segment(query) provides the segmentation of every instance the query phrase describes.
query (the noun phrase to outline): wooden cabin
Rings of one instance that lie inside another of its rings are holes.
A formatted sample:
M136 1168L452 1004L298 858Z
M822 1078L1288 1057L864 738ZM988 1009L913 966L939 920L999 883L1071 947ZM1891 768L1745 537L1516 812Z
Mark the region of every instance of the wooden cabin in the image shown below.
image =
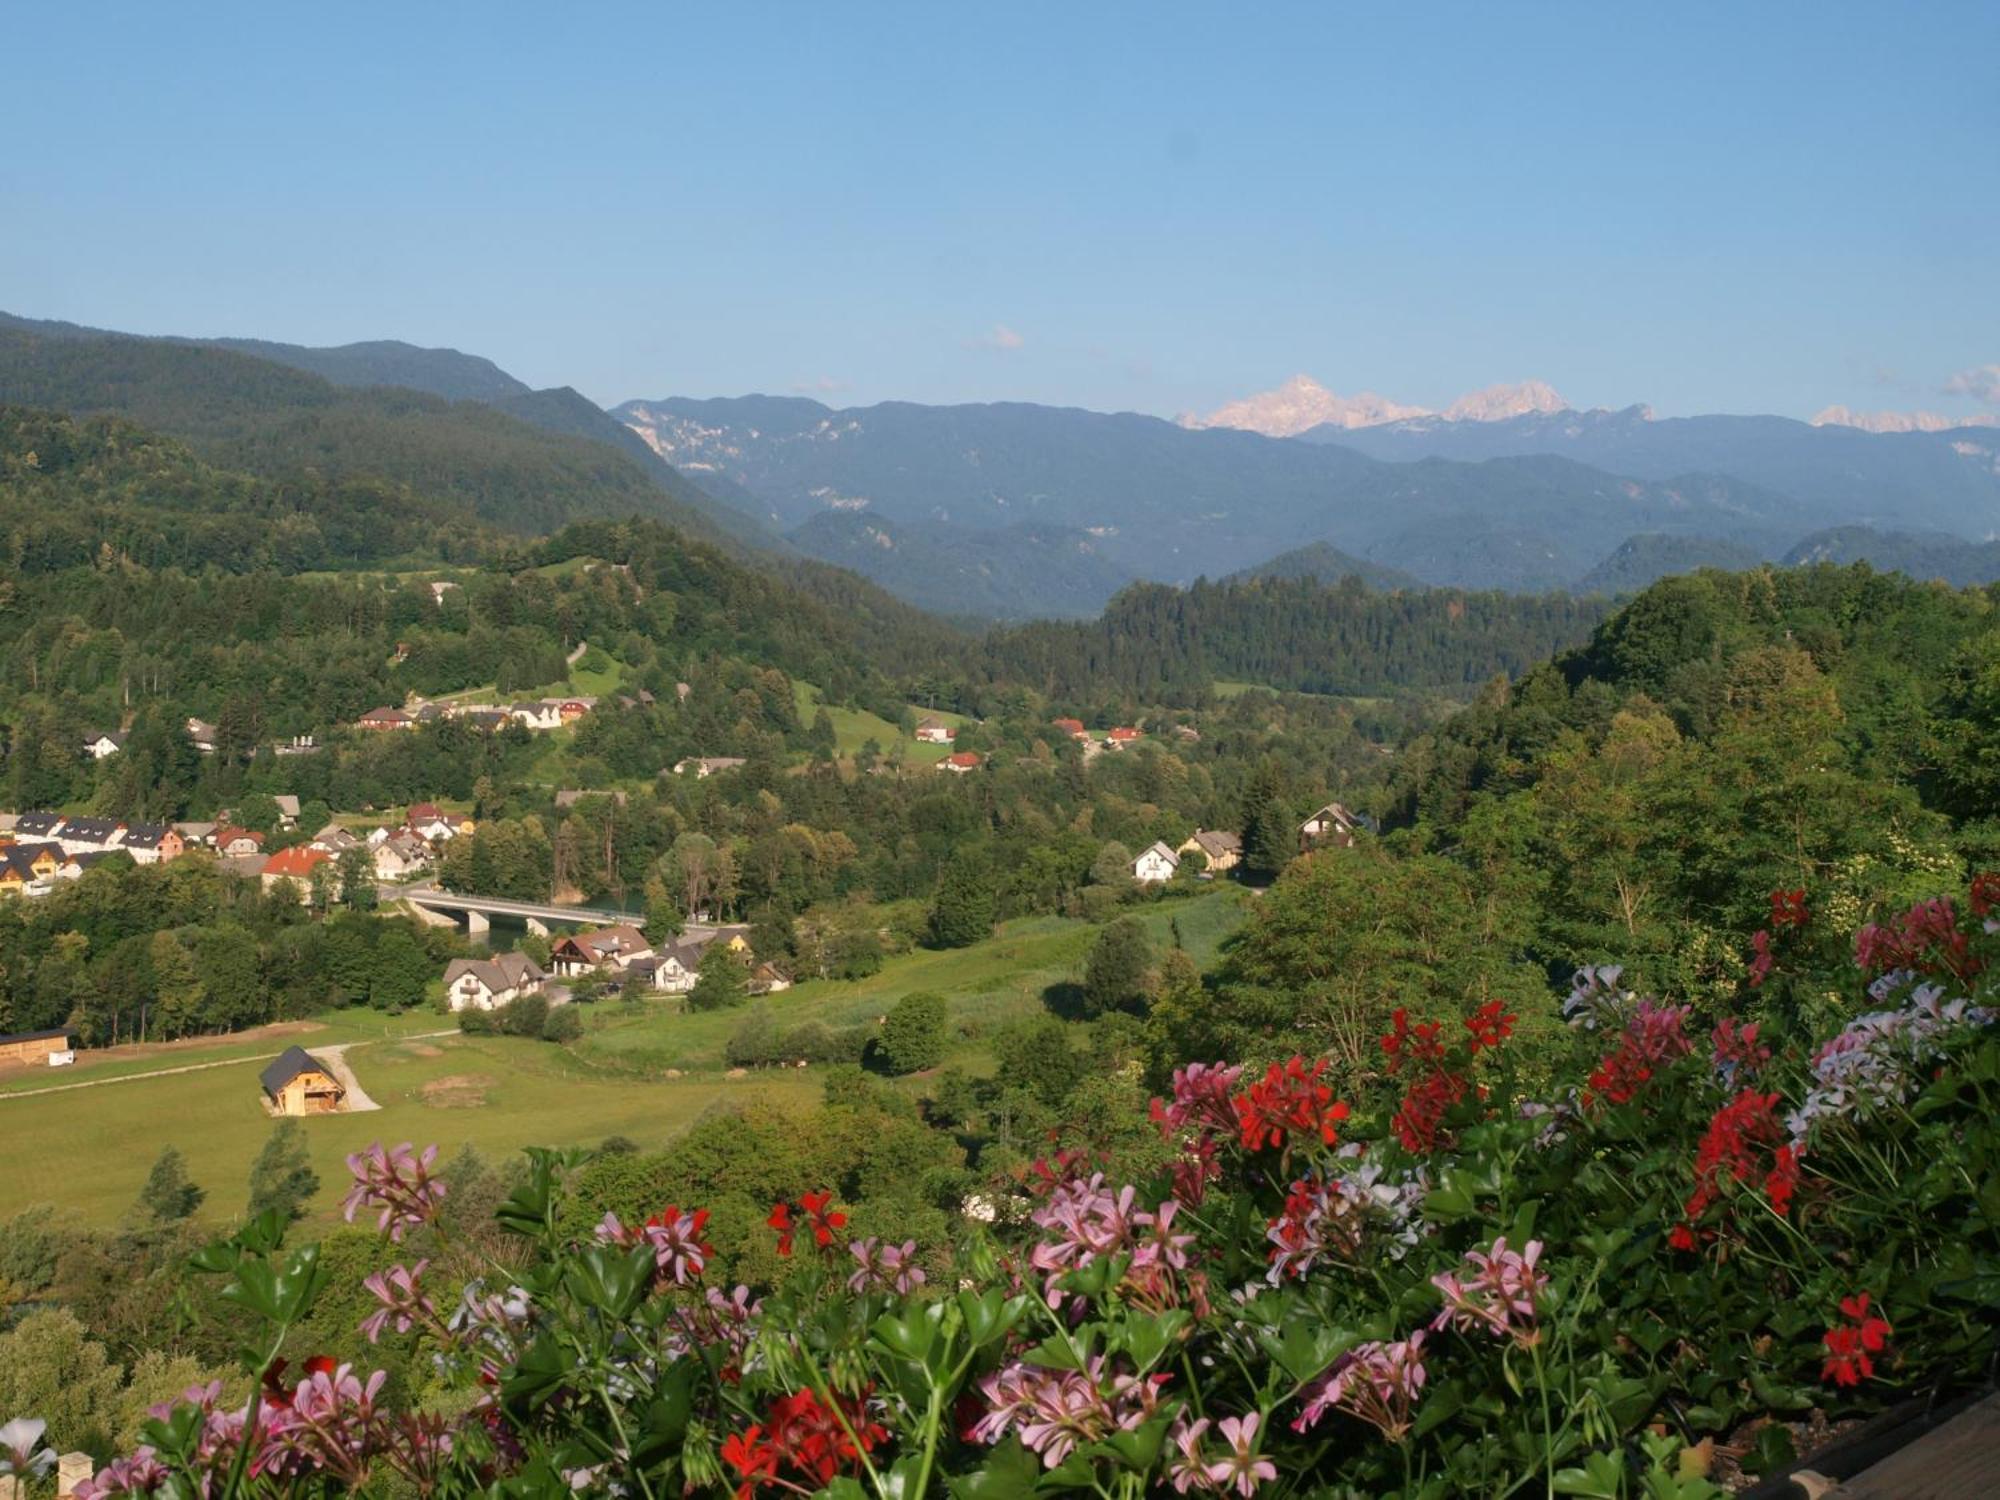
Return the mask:
M292 1046L264 1069L260 1077L263 1090L274 1111L281 1115L304 1116L338 1111L344 1099L344 1087L325 1065L298 1046Z
M75 1047L75 1033L65 1027L34 1032L0 1035L0 1067L15 1065L48 1065L51 1057L73 1055Z

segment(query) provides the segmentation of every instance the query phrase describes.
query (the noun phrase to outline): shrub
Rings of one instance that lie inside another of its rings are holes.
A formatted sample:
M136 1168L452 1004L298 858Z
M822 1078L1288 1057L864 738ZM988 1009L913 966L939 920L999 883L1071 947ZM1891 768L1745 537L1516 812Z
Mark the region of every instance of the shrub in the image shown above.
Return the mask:
M584 1029L580 1013L573 1003L550 1008L541 1031L542 1039L551 1043L566 1044L581 1038Z
M928 1070L942 1062L947 1048L947 1006L942 996L929 992L916 992L903 996L886 1016L879 1039L881 1054L888 1072L902 1074Z

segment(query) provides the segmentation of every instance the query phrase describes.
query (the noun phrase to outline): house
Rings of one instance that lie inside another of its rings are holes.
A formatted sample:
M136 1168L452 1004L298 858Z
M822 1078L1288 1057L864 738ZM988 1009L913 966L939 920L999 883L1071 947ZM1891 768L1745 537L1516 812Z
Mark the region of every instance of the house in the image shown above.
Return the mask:
M559 809L573 808L586 797L611 797L619 807L627 805L627 794L621 790L608 791L571 789L558 789L554 795L554 805Z
M278 807L281 826L285 828L295 827L301 811L300 800L296 795L286 794L274 795L273 800Z
M410 730L415 727L416 721L408 714L397 708L384 706L369 711L357 721L358 727L364 730L379 731Z
M556 705L560 722L565 725L575 723L592 711L597 700L591 697L573 697L559 700Z
M562 720L559 700L545 700L538 702L518 702L508 707L507 712L515 721L532 730L550 730L562 727Z
M0 1035L0 1067L15 1065L26 1066L41 1064L60 1066L58 1058L73 1060L76 1035L66 1027L46 1030Z
M1331 844L1337 847L1350 846L1354 841L1354 835L1361 825L1356 815L1339 803L1332 802L1313 813L1299 826L1299 843L1302 850L1322 844Z
M458 589L459 585L451 581L434 581L429 584L429 590L435 606L442 607L449 592Z
M955 740L956 729L935 717L927 717L919 722L915 730L915 737L919 742L937 744L949 744Z
M445 971L444 982L448 1006L454 1012L470 1009L490 1011L523 996L540 992L547 974L523 953L509 952L486 959L463 958L454 960Z
M977 769L983 762L983 756L976 752L955 752L938 762L941 769L956 774L964 774Z
M330 878L332 874L332 855L307 843L270 854L259 873L265 891L275 890L282 882L291 881L299 887L301 901L310 899L312 882L317 871L325 867Z
M348 850L362 846L362 840L349 830L336 823L330 823L315 834L311 844L337 857Z
M772 963L764 962L754 966L747 981L746 990L749 995L756 996L781 992L790 988L793 983L789 975Z
M377 841L371 838L373 867L377 879L387 883L401 882L431 865L432 855L429 846L413 832L400 830Z
M445 706L435 703L424 703L415 710L414 717L419 725L431 724L447 719L450 715Z
M1176 735L1183 743L1198 743L1201 738L1199 730L1192 725L1186 724L1179 724L1173 727Z
M220 825L212 821L181 821L174 824L173 828L182 838L184 847L195 847L212 845L214 835Z
M273 743L273 753L280 757L309 755L317 753L320 748L312 735L295 735L286 743ZM391 727L414 727L409 725Z
M496 709L483 709L469 709L457 716L462 721L483 732L494 733L508 726L511 721L506 713Z
M1194 834L1180 845L1177 853L1184 855L1197 849L1206 857L1207 871L1212 874L1224 873L1240 864L1242 853L1242 842L1238 835L1222 831L1197 829Z
M125 826L120 820L108 818L71 818L64 821L56 837L65 854L100 851L114 847L120 842Z
M264 834L230 825L224 825L216 829L212 837L213 846L220 855L235 858L245 858L262 853Z
M648 941L637 927L625 924L563 936L554 944L551 954L551 968L556 974L571 977L606 968L626 969L634 960L651 956L653 951Z
M165 823L130 823L125 826L119 847L125 850L141 865L171 861L185 852L185 840L177 830Z
M65 853L58 844L13 842L0 847L0 893L35 895L46 893L49 882L57 876L65 861Z
M698 942L677 941L666 944L656 953L633 959L626 967L628 993L632 986L639 985L664 993L684 995L692 991L697 980L700 956L706 944Z
M1088 738L1089 732L1080 720L1073 718L1058 718L1051 721L1051 726L1073 740Z
M185 733L196 751L203 754L211 754L216 751L218 742L217 732L214 726L198 718L190 717L185 722Z
M675 775L683 775L691 771L701 780L711 775L740 767L747 762L742 757L697 757L683 759L674 765L673 770Z
M1106 733L1104 743L1107 749L1121 749L1137 743L1143 736L1142 731L1136 728L1123 726L1115 727Z
M751 952L749 939L751 928L746 924L717 924L696 922L686 926L679 940L681 946L692 949L697 957L710 944L719 941L739 955L749 956Z
M439 813L411 824L404 831L435 846L448 841L461 834L471 834L475 825L471 819L452 813Z
M1163 841L1156 841L1134 859L1131 867L1133 880L1143 884L1165 883L1172 880L1180 864L1180 855Z
M86 735L84 741L84 753L99 761L122 750L125 736L121 733L112 732L94 732Z
M18 814L13 832L18 839L55 839L57 830L64 821L62 815L45 811L29 811Z
M260 1073L262 1090L273 1112L280 1115L303 1116L338 1111L344 1099L345 1088L324 1063L297 1046L291 1046Z

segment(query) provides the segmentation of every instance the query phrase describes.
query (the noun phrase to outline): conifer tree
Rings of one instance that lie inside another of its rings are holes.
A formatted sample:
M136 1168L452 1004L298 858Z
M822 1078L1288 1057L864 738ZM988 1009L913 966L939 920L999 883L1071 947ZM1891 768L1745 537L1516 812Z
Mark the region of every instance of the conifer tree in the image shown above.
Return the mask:
M249 1180L248 1215L254 1217L270 1209L282 1210L286 1223L303 1217L305 1206L319 1189L320 1181L310 1163L304 1127L297 1118L285 1118L276 1125L252 1167Z

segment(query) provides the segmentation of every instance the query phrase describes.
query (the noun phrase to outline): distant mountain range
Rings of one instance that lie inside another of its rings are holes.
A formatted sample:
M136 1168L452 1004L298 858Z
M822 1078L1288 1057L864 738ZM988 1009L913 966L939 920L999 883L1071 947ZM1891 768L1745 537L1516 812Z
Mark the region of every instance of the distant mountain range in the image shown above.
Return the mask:
M1876 431L1849 421L1717 416L1656 420L1648 410L1572 411L1542 382L1489 388L1431 414L1375 396L1337 397L1305 378L1194 423L1019 403L938 407L898 402L840 410L801 397L635 400L606 413L568 387L535 391L484 357L384 340L322 349L250 339L145 338L0 314L0 401L122 416L185 440L211 461L250 471L369 475L454 504L500 527L533 534L581 517L651 516L757 556L833 598L855 587L813 568L835 563L924 608L958 617L1088 616L1133 580L1185 583L1200 577L1360 578L1375 587L1627 592L1669 571L1829 556L1966 582L1992 576L2000 518L2000 428ZM1245 430L1256 421L1277 431L1306 425L1292 438Z

